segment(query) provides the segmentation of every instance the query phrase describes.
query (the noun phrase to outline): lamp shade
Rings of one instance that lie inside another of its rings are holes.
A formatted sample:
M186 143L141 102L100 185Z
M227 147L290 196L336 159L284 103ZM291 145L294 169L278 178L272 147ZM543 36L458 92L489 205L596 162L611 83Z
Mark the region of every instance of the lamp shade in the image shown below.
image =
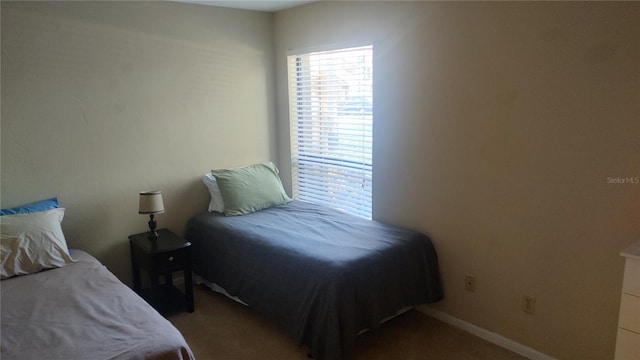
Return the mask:
M161 191L146 191L140 192L139 203L139 214L151 214L164 213L164 208Z

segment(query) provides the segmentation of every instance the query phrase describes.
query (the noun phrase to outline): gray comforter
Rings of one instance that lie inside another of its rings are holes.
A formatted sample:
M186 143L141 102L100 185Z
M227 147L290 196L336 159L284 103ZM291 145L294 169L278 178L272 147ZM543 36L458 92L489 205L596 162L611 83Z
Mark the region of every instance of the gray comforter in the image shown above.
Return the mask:
M443 297L439 277L437 256L430 240L423 234L406 229L360 218L321 206L296 201L244 216L228 217L214 213L205 213L190 219L185 236L192 243L193 268L195 273L224 288L230 295L238 298L283 328L300 343L309 346L312 357L322 360L336 360L348 355L360 330L375 328L383 319L393 315L403 307L438 301Z
M62 360L83 359L99 360L114 359L184 360L193 359L192 353L179 331L95 259L85 252L74 250L70 254L78 261L60 268L12 278L0 282L1 300L1 337L0 356L1 360L22 359L58 359Z

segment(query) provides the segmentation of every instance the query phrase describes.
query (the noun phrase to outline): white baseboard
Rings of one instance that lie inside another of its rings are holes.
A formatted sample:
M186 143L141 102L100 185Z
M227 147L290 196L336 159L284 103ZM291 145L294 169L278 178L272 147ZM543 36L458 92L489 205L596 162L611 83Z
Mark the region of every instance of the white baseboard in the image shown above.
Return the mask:
M511 351L531 360L558 360L550 356L497 334L462 320L440 311L431 308L425 305L417 306L417 310L427 315L446 323L475 335L487 341Z

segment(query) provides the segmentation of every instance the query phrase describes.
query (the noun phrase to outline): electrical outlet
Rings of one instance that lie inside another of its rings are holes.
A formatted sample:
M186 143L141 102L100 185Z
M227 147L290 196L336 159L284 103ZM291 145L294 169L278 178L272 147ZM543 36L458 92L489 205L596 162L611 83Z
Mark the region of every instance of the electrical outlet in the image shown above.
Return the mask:
M475 292L476 288L476 279L475 277L470 275L466 275L465 278L465 290L471 292Z
M522 311L528 314L534 315L533 314L535 313L536 305L536 301L535 297L524 295L522 298Z

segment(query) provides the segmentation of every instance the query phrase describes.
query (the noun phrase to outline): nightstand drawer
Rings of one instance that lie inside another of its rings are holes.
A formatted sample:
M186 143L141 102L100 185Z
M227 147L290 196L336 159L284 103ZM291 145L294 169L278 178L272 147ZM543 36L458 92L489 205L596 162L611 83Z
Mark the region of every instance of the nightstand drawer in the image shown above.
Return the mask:
M625 263L624 277L623 284L623 292L629 294L634 295L640 297L640 260L634 259L627 259Z
M635 333L619 328L617 335L617 342L615 354L615 360L640 360L640 334Z
M616 345L615 360L640 360L640 240L629 246L620 253L625 259L625 266L618 324L618 329Z
M188 248L181 249L176 250L155 255L154 262L156 267L156 271L160 273L173 271L178 270L182 270L187 262L188 252Z
M620 308L619 327L636 333L640 333L640 298L630 295L626 294L622 294Z

